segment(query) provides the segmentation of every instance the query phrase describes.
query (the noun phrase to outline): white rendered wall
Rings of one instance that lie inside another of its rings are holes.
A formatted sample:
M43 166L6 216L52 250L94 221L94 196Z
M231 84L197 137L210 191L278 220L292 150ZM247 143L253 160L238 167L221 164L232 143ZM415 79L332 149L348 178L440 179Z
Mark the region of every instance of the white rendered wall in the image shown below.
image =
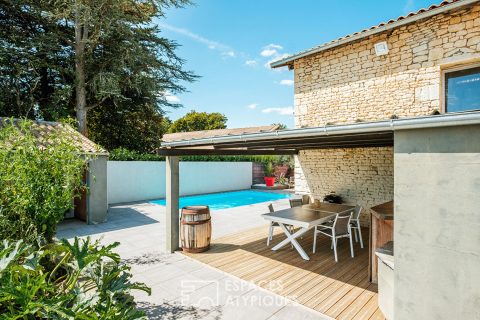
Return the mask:
M108 161L108 168L107 172L108 184L108 200L109 204L155 199L160 199L165 197L165 162L161 161ZM200 194L236 190L249 189L252 184L252 162L180 162L180 195L187 195Z

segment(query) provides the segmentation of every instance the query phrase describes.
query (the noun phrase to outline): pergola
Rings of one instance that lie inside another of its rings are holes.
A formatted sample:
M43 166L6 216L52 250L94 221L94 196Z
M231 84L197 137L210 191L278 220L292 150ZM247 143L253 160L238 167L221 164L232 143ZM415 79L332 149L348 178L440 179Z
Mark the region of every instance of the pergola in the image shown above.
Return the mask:
M345 125L327 125L320 127L285 130L278 131L216 136L201 138L163 142L157 153L166 156L166 222L167 250L172 252L179 248L179 157L190 155L275 155L298 154L300 150L339 148L376 147L393 146L395 131L409 129L417 129L476 124L480 123L480 113L474 113L447 114L431 116L399 119L371 122L362 122Z

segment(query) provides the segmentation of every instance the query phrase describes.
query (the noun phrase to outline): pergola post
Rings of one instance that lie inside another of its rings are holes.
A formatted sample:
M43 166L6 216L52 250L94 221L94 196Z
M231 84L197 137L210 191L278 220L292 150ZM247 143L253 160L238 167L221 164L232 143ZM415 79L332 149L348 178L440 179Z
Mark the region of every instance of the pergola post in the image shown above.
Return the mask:
M168 252L173 252L179 248L179 158L176 156L167 156L166 159L166 248Z

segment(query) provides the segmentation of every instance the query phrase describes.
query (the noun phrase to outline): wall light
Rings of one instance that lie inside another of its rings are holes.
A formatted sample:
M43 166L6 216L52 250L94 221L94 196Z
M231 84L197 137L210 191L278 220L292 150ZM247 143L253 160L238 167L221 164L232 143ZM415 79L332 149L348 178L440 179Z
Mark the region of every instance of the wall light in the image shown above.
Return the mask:
M383 41L385 42L380 42L375 44L374 46L376 55L379 56L385 55L389 53L387 42Z

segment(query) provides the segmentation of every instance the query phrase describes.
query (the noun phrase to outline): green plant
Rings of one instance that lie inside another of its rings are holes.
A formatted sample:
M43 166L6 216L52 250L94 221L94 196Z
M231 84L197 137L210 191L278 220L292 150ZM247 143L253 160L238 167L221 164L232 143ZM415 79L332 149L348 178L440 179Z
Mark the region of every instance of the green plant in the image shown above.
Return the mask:
M265 177L273 177L274 175L274 169L272 163L273 162L268 162L265 166Z
M74 132L72 128L61 127L66 130L51 130L47 135L30 121L15 121L9 119L0 123L0 239L7 239L14 240L23 239L28 242L36 241L40 237L45 237L49 242L54 237L58 222L62 220L66 211L73 207L72 200L83 187L82 179L88 158L80 155L80 148L68 133Z
M119 243L106 246L101 246L98 241L92 243L89 238L82 240L75 238L72 243L62 239L60 243L51 243L39 249L22 241L12 242L4 240L0 245L0 319L142 319L146 319L143 312L137 309L130 291L135 290L145 291L150 295L150 289L143 284L132 282L129 267L121 263L120 257L112 251Z

